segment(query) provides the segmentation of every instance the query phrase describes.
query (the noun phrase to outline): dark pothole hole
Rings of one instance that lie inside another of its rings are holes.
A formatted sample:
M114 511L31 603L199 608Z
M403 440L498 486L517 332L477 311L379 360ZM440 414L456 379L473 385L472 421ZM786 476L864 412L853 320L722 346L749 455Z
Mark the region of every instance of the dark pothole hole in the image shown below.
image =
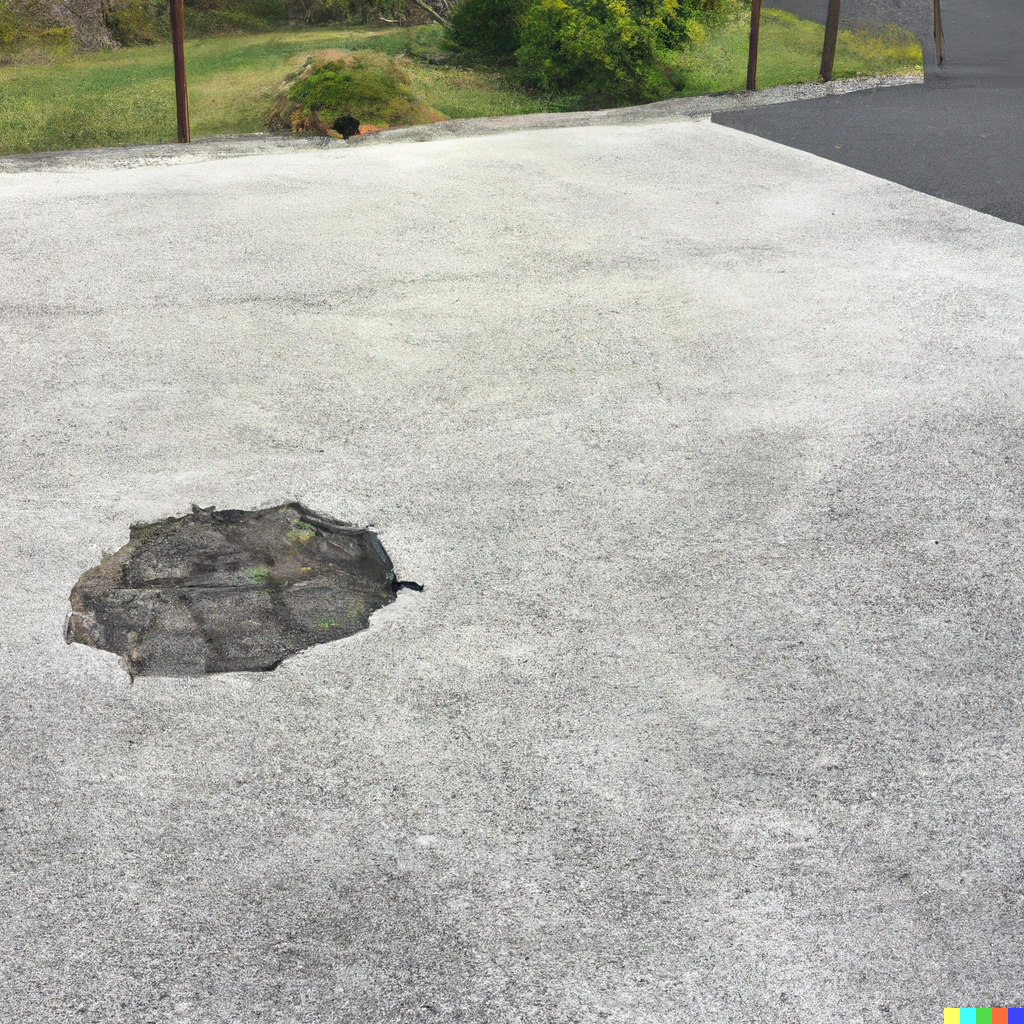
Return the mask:
M290 655L313 646L346 637L368 627L371 613L394 601L398 589L424 590L419 583L397 580L388 555L374 532L324 516L295 502L253 511L193 507L189 515L131 527L129 543L81 576L71 593L65 640L120 654L130 675L193 676L219 672L272 670Z

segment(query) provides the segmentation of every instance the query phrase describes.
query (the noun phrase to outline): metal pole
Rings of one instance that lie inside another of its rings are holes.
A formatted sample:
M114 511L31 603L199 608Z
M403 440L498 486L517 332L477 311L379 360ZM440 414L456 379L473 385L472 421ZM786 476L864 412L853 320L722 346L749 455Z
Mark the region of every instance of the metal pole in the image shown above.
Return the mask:
M174 70L177 123L177 142L182 143L190 143L190 134L183 40L183 0L170 0L170 16Z
M934 29L936 53L936 65L940 66L943 60L942 49L942 31L940 5L940 0L934 0Z
M746 87L748 91L756 91L757 58L758 54L759 28L761 8L761 0L751 0L751 17L748 58L747 80Z
M820 71L820 80L826 82L830 81L832 77L839 26L840 12L840 0L829 0Z

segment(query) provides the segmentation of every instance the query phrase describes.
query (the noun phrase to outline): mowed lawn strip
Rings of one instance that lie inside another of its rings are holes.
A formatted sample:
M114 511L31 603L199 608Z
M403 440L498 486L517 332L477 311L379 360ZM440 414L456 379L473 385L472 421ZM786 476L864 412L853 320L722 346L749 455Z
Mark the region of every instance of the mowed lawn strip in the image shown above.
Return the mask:
M171 49L167 44L85 54L48 64L0 67L0 154L174 141L176 136ZM411 29L322 28L202 39L185 42L192 137L263 131L273 98L281 92L286 74L296 69L308 53L321 50L377 49L393 55L437 51L441 30L433 25ZM412 61L408 68L414 87L425 103L450 119L573 109L572 97L533 96L517 88L509 75L494 71ZM822 27L770 10L764 17L759 66L759 86L815 80L820 59ZM676 57L687 73L684 95L743 89L748 26L742 20L709 33L704 41ZM882 37L841 33L834 77L913 71L921 62L920 43L895 34Z
M156 45L78 55L66 61L40 65L0 67L0 154L174 141L176 134L171 46ZM399 54L409 45L405 30L331 29L211 38L185 42L192 137L263 131L273 98L281 91L285 75L296 68L308 53L319 50L372 48ZM414 64L410 70L425 101L449 117L523 113L550 109L550 105L508 87L503 77L491 72ZM431 40L432 28L417 29Z
M824 28L777 9L763 9L760 29L757 78L758 88L818 80ZM749 18L742 18L709 32L700 44L680 53L677 58L686 82L682 95L696 95L745 90L749 40ZM923 59L920 41L908 32L890 26L876 33L841 31L838 36L833 78L848 78L860 75L908 74L921 71Z

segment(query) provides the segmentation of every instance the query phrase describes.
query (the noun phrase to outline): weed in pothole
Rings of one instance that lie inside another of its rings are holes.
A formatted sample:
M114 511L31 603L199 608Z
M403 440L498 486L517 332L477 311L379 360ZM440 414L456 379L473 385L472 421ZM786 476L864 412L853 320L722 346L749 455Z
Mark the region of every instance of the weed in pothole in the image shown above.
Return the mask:
M72 591L65 639L119 654L131 675L201 675L214 672L270 670L291 654L366 629L372 613L393 601L399 587L422 590L419 584L396 580L390 559L373 531L318 514L295 502L253 511L195 508L187 516L132 526L128 544L82 575Z

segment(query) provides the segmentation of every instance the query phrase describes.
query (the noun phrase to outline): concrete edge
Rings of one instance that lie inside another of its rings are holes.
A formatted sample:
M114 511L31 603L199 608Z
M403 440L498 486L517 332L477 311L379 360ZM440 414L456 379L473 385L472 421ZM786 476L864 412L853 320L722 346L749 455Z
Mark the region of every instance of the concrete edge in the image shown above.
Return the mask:
M924 75L893 75L851 78L826 83L818 82L778 86L752 92L730 93L678 98L637 106L562 113L546 113L446 121L434 124L369 133L349 140L347 145L368 145L406 141L427 141L452 137L462 137L514 131L604 125L630 125L661 121L704 119L721 112L754 108L797 101L822 98L887 87L924 84Z
M238 136L219 136L198 140L187 146L172 143L21 154L0 157L0 173L10 174L51 171L67 172L197 163L212 160L307 150L321 150L399 142L419 142L529 130L602 125L626 126L661 121L703 119L721 112L747 109L889 87L924 84L923 74L855 77L833 81L778 86L756 91L677 98L637 106L564 113L544 113L443 121L434 124L369 133L346 141L327 137L307 137L258 133Z

